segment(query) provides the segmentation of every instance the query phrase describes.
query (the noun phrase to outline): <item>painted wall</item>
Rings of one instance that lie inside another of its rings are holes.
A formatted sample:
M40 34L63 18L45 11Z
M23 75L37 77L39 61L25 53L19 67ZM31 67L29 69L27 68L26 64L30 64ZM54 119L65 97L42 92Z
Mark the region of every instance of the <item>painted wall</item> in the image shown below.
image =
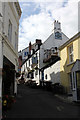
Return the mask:
M26 48L23 50L22 51L22 59L27 59L28 58L27 54L25 57L24 53L26 52L27 53L28 52L29 54L29 48L30 47Z
M68 40L68 37L63 34L65 33L62 33L62 40L56 39L55 38L55 34L52 33L48 38L42 45L40 48L40 68L41 68L46 65L43 63L44 55L44 50L49 49L51 49L53 47L57 47L57 48L63 44Z
M80 0L78 3L78 32L80 32Z
M57 48L63 44L70 39L64 34L64 33L60 31L60 32L62 35L62 40L58 39L55 39L55 33L52 33L42 45L40 48L40 68L41 68L46 65L50 63L43 63L44 55L44 50L49 49L51 49L53 47L57 47ZM60 70L60 62L57 62L50 67L44 70L44 80L47 80L45 78L46 72L48 74L47 79L48 81L51 80L53 84L57 82L60 82L60 72L59 74ZM40 80L41 78L41 72L40 74ZM55 27L57 28L60 26Z
M78 38L78 57L80 60L80 38Z
M76 60L76 59L80 59L79 56L80 58L79 53L80 39L79 37L78 39L76 39L72 42L70 43L60 50L60 58L61 56L60 65L60 76L61 84L65 87L65 91L68 92L69 92L70 81L69 80L69 73L71 72L71 68L72 68ZM68 49L69 46L72 45L73 43L73 61L74 59L73 63L70 64L69 62Z
M17 45L16 51L18 51L18 39L17 42L15 40L15 31L18 37L19 22L19 18L17 16L17 11L16 13L13 5L15 4L6 2L3 4L4 11L3 9L4 19L4 26L3 31L8 38L8 32L9 18L12 24L12 36L11 43L14 48L15 48L15 41L17 43L16 47ZM13 8L13 9L12 10L12 8Z
M18 38L19 24L19 20L20 16L19 16L15 7L14 2L3 2L2 6L2 10L3 14L2 13L3 17L3 30L2 28L3 32L4 40L3 44L4 42L3 47L3 54L6 58L7 57L8 60L12 62L15 66L15 70L18 71ZM8 39L8 31L9 19L11 21L12 27L12 34L11 43ZM17 88L16 79L15 81L15 85L14 92L17 93ZM15 38L15 33L16 31L17 39L15 39ZM15 46L16 43L16 48Z
M60 61L57 62L50 67L44 70L44 80L49 81L51 81L53 85L55 83L60 83ZM47 80L46 77L46 73L47 75Z
M36 55L37 52L38 65L37 63L37 65L39 69L39 49L36 53L35 51L35 54L31 56L31 58L30 58L22 65L21 69L21 73L24 72L24 68L25 70L25 77L28 81L26 74L28 74L28 67L31 71L32 69L32 65L31 67L32 64L32 57ZM34 70L34 78L32 80L34 81L35 79L36 83L38 83L39 86L39 70L38 70L38 74L36 76L36 70ZM30 61L30 66L29 63L29 59ZM27 67L26 65L27 62Z

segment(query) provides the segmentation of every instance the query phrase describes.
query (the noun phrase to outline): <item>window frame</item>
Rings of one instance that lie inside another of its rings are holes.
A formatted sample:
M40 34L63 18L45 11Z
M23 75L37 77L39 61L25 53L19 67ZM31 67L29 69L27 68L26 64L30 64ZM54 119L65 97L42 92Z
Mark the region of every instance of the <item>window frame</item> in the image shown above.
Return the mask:
M12 23L10 19L9 18L8 30L8 39L11 43L12 41Z
M17 49L18 43L17 45L18 41L18 36L16 32L15 33L15 49Z
M73 52L73 44L72 44L68 47L68 51L69 63L73 63L74 61L73 57L74 59ZM72 58L71 59L71 57L72 57Z
M27 56L27 52L25 50L24 52L24 57L26 57Z
M29 61L29 67L30 65L30 59Z

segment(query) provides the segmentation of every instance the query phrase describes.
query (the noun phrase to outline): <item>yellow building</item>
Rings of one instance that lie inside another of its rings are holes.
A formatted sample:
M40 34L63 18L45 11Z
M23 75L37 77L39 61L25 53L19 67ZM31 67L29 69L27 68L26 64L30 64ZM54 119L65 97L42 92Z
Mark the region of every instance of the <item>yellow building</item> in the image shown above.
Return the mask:
M61 46L59 48L61 61L60 59L60 77L61 83L64 87L65 88L65 92L69 94L70 94L71 92L72 94L75 89L73 89L73 84L74 84L73 80L76 80L76 76L78 76L80 76L80 71L79 73L80 69L80 65L79 67L80 63L79 65L80 61L80 32L78 33L74 36ZM74 73L72 72L74 68L76 70L74 70L75 72L76 73L75 76L75 78L73 74L74 74ZM77 82L79 84L79 88L80 87L80 78L78 77L78 80L79 82ZM78 75L77 72L77 70L78 71ZM75 86L76 84L76 83L75 81ZM76 88L77 90L77 85ZM80 96L80 91L79 94Z

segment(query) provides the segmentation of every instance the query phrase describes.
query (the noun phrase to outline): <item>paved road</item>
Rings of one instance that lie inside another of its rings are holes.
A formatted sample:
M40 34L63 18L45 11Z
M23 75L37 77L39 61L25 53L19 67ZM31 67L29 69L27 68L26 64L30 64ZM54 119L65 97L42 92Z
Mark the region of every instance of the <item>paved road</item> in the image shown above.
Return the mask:
M78 105L67 103L66 103L53 95L51 92L46 91L39 89L33 89L23 85L19 85L21 86L18 86L18 94L16 102L11 109L7 113L7 118L77 118L79 117L80 119L80 106Z

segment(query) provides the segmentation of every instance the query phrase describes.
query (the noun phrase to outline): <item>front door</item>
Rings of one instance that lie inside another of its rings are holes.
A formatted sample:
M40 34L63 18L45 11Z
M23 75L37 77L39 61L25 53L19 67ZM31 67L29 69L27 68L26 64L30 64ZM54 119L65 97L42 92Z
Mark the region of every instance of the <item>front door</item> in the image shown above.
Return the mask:
M71 94L72 94L72 76L70 72L68 75L69 86L69 90L68 93Z
M44 79L44 71L42 71L42 82Z
M76 73L76 80L77 82L76 81L77 87L77 100L80 100L80 71L79 71L77 72Z
M76 77L76 72L74 70L72 73L72 87L73 97L73 101L77 101L77 90Z
M44 71L42 71L42 86L44 86Z

